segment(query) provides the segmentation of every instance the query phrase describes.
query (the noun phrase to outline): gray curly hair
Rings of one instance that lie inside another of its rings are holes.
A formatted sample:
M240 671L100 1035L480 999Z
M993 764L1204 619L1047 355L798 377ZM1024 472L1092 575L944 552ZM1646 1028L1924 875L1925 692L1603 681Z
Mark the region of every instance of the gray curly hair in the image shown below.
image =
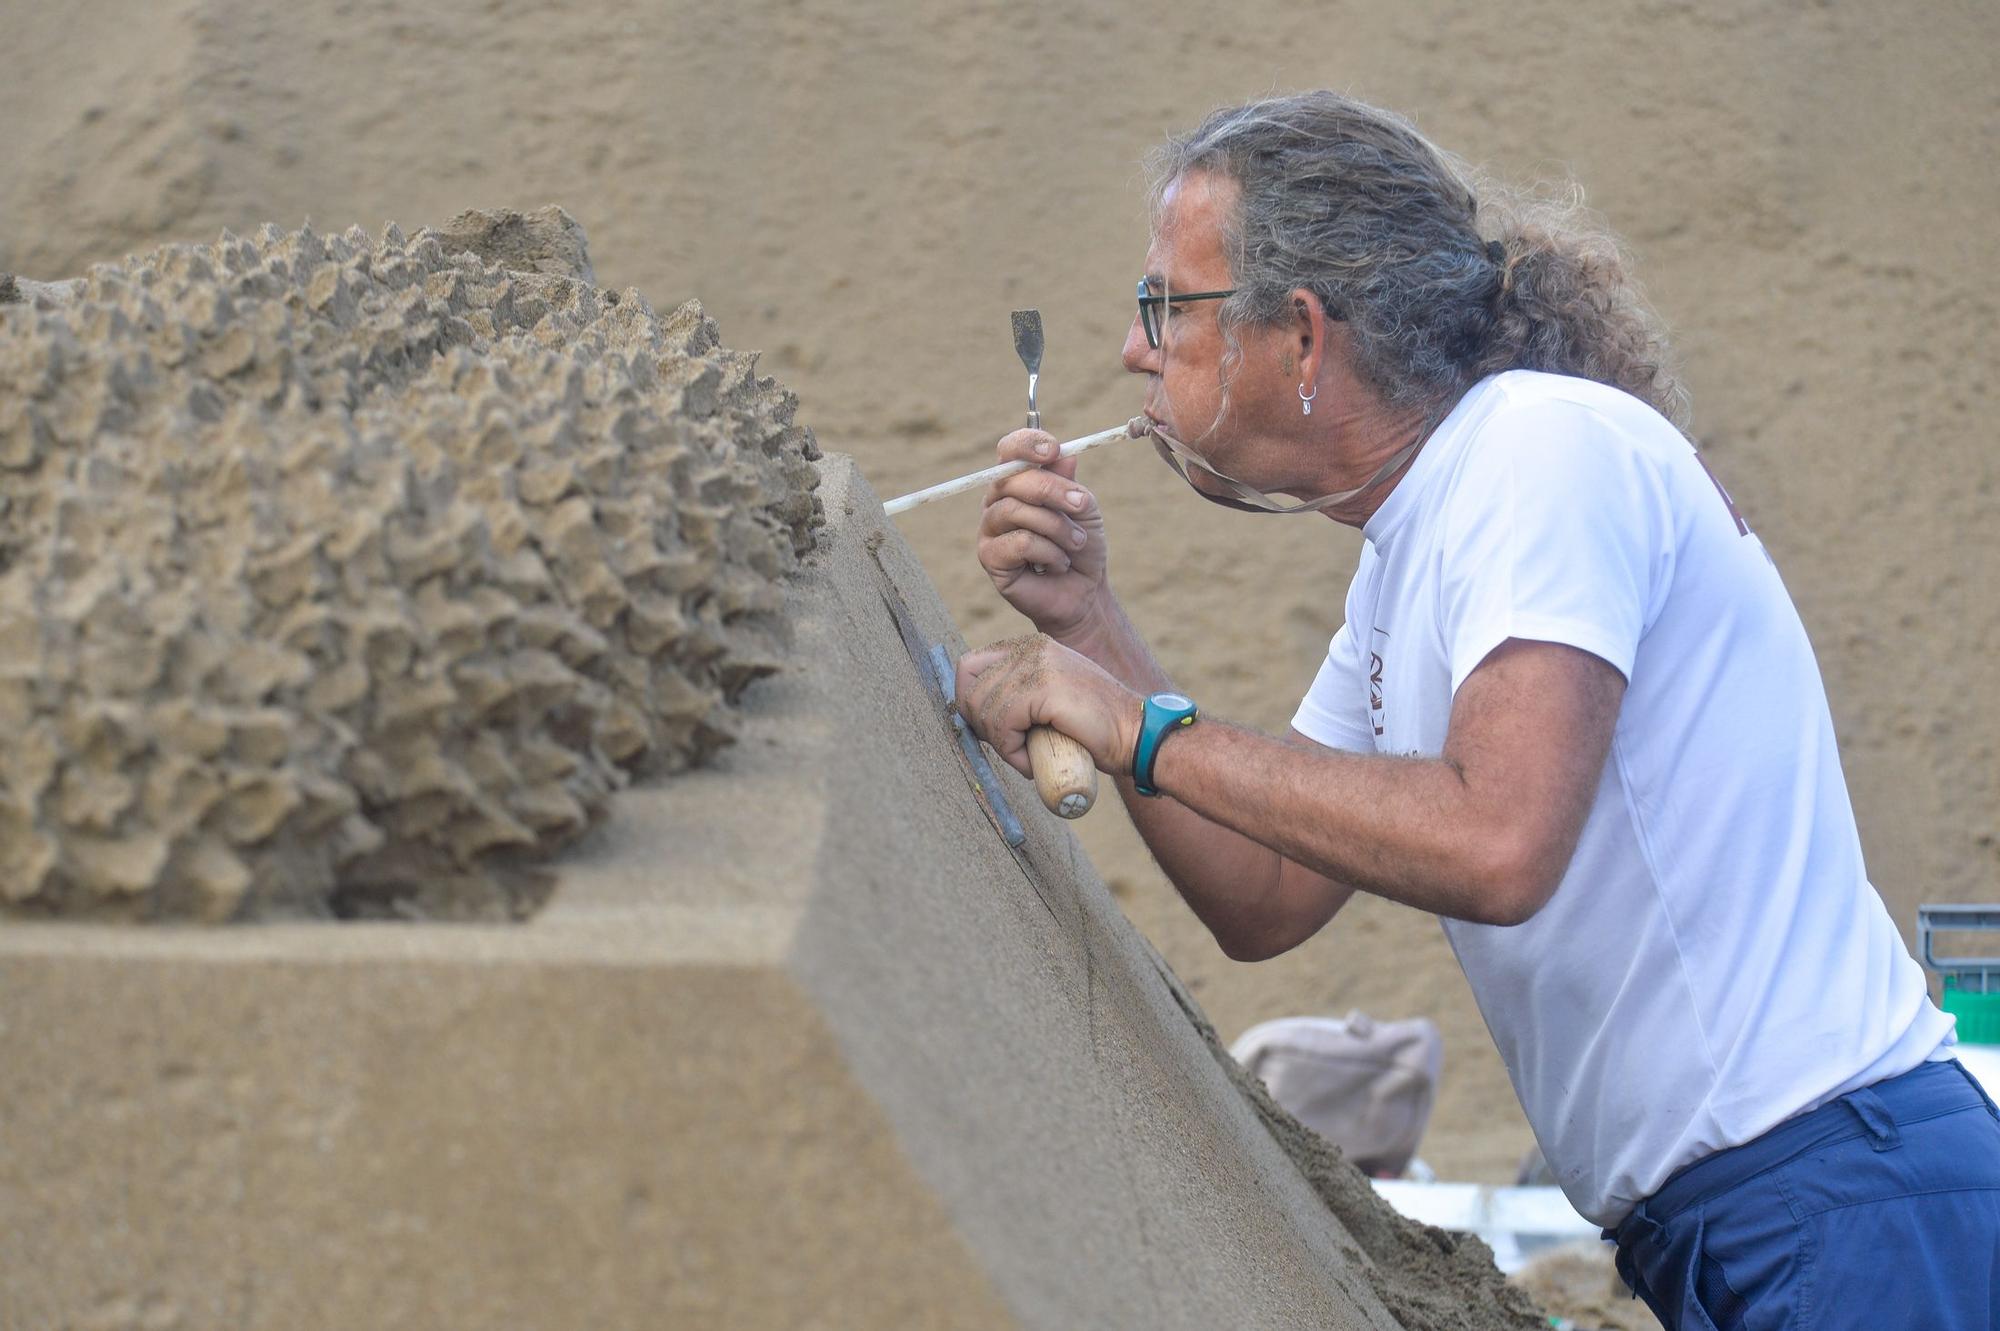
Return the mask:
M1574 187L1562 198L1536 197L1477 180L1464 164L1431 143L1402 117L1333 92L1322 91L1272 98L1214 112L1190 133L1170 139L1149 161L1156 227L1168 185L1193 172L1213 172L1236 182L1241 197L1223 239L1237 293L1220 308L1222 329L1269 324L1287 317L1290 291L1310 289L1350 330L1358 371L1390 407L1420 410L1435 421L1478 379L1510 368L1542 370L1596 380L1633 394L1685 429L1686 395L1669 368L1665 331L1640 294L1617 240L1589 218Z

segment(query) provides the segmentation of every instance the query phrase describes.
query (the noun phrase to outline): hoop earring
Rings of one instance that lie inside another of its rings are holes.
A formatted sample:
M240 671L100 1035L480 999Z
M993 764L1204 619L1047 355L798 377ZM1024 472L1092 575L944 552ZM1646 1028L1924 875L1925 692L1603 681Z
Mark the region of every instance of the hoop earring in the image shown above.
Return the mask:
M1310 396L1305 390L1304 385L1300 385L1297 391L1302 404L1302 414L1308 416L1312 413L1312 406L1317 394L1317 386L1316 383Z

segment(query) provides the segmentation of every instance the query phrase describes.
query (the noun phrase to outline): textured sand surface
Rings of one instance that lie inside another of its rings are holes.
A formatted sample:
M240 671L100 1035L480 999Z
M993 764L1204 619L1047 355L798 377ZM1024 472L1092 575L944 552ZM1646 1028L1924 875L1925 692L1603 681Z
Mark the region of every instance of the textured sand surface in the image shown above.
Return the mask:
M816 448L788 393L728 350L695 303L659 319L638 295L598 290L575 222L552 209L534 216L465 214L440 233L321 236L310 230L163 248L127 263L98 265L71 292L0 305L0 773L0 905L28 913L231 918L272 913L522 914L546 880L525 872L586 831L627 778L698 764L731 736L728 702L777 666L782 580L812 543Z
M1645 1304L1631 1295L1616 1272L1610 1244L1587 1240L1557 1247L1537 1256L1512 1278L1513 1283L1531 1295L1550 1315L1563 1317L1587 1331L1658 1331L1660 1324Z
M1165 129L1269 88L1334 85L1406 110L1444 144L1511 177L1573 172L1640 255L1642 274L1684 351L1696 427L1716 468L1779 562L1820 652L1874 878L1906 931L1918 901L1993 898L1999 873L2000 615L1991 352L2000 328L2000 180L1989 163L2000 120L2000 7L1958 0L1908 10L1853 1L1476 5L1444 0L1312 10L1252 0L1228 11L991 5L923 11L851 0L556 7L499 0L291 7L227 0L8 2L9 73L0 86L0 269L56 279L132 249L276 218L328 228L445 218L469 202L565 205L588 229L601 278L642 289L659 308L700 295L732 346L763 349L825 444L853 453L884 495L978 466L1025 407L1007 312L1039 305L1049 331L1040 405L1065 438L1128 418L1136 398L1116 359L1144 241L1137 160ZM1192 501L1145 449L1084 462L1108 509L1115 580L1177 679L1216 714L1282 727L1335 626L1358 538L1331 524L1230 515ZM1107 807L1080 825L1092 856L1228 1037L1264 1017L1314 1010L1432 1014L1446 1036L1445 1088L1425 1154L1445 1175L1506 1181L1529 1135L1436 924L1368 900L1295 955L1249 968L1223 960ZM1016 626L972 564L970 501L926 509L904 524L970 638L998 637Z
M827 527L782 591L797 660L743 697L740 740L706 766L621 791L603 829L567 856L549 905L521 924L379 921L337 928L285 920L242 929L125 928L43 920L0 927L0 1065L9 1073L0 1163L0 1327L396 1328L800 1328L1313 1328L1328 1331L1533 1331L1540 1319L1474 1244L1393 1215L1357 1171L1242 1083L1191 998L1123 914L1064 822L1033 807L1032 785L1008 771L1001 784L1026 825L1018 850L994 835L944 711L903 646L902 622L927 641L963 648L934 589L847 457L821 463Z

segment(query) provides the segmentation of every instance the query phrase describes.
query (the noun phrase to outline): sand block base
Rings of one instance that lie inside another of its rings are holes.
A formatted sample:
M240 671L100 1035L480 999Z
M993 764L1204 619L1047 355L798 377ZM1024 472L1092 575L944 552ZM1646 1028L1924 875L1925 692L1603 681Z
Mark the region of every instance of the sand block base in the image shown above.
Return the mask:
M990 1287L851 1073L811 1003L778 967L465 954L385 945L328 958L298 936L252 949L52 947L32 958L15 942L5 962L6 1149L0 1152L0 1326L23 1327L957 1326L1005 1322Z
M1064 826L1010 772L1004 779L1030 840L1015 853L993 832L884 600L899 597L923 635L962 648L933 592L849 463L824 463L828 533L791 590L792 668L748 694L743 739L712 768L621 794L612 820L566 860L547 908L524 924L274 924L215 929L19 924L0 932L0 1326L1059 1327L1131 1325L1393 1328L1369 1260L1262 1124L1201 1035L1185 992L1125 920Z

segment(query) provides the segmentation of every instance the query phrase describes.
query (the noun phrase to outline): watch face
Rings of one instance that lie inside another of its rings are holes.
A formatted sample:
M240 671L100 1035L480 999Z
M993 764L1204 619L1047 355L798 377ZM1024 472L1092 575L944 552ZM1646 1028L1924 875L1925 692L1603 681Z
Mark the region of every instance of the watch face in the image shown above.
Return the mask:
M1150 700L1160 707L1175 710L1185 709L1194 706L1191 699L1178 693L1162 691L1152 695Z

